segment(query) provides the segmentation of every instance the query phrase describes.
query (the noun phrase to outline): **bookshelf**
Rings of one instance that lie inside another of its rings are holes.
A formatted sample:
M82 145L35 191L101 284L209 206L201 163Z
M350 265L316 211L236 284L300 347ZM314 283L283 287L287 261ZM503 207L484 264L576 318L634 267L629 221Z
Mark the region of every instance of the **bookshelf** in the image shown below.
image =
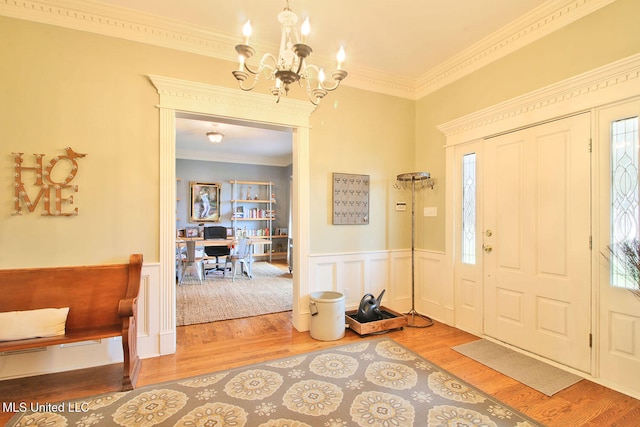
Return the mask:
M262 238L270 241L271 245L256 245L254 249L264 248L264 253L254 253L254 256L267 256L270 262L273 256L281 257L286 254L286 239L286 229L274 229L274 223L276 219L275 210L274 187L272 182L252 181L231 180L231 222L234 235L243 235L250 237Z

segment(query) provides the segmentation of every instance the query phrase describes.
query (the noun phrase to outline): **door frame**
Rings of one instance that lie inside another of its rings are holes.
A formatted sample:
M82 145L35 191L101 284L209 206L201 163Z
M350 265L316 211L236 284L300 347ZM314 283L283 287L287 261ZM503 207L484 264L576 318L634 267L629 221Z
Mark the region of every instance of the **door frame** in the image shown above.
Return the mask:
M527 127L565 116L587 111L596 112L599 107L635 96L640 95L640 81L637 77L640 70L640 54L636 54L596 69L442 124L436 127L446 136L445 153L446 165L445 216L445 246L446 260L445 283L452 284L448 291L453 299L455 278L455 258L459 249L456 240L455 193L460 184L454 165L456 160L455 146ZM600 263L593 261L592 266L592 308L591 331L599 331L600 313L601 308L598 304L599 288L593 283L599 275ZM592 227L594 248L598 248L608 243L599 241L599 224L598 205L603 202L596 193L592 196ZM591 371L597 374L599 361L598 352L594 350ZM592 175L592 188L596 188L602 177L595 172ZM444 321L457 327L455 311ZM592 129L594 140L594 151L599 143L597 135ZM599 336L594 336L593 348L597 349ZM592 164L593 172L598 170L594 164L597 156L592 156ZM593 257L599 252L595 249Z
M197 113L248 122L256 122L293 129L293 193L292 206L294 234L297 238L293 255L296 272L293 277L293 326L300 331L308 330L307 316L301 311L303 296L308 295L309 213L309 172L310 116L316 107L308 102L282 98L276 105L272 96L149 74L149 79L158 92L160 100L159 107L160 214L159 247L160 269L159 273L160 299L159 315L160 319L159 354L170 354L176 351L175 235L175 207L176 193L175 178L175 112Z

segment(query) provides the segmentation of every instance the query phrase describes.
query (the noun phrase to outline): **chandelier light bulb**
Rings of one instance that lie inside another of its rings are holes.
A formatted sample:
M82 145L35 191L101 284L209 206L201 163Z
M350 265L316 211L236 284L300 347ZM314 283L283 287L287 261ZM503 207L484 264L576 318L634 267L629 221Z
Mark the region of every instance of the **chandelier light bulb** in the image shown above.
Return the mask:
M310 27L309 18L307 17L302 25L301 30L301 36L302 34L301 41L303 43L305 43L306 39L306 38L310 33Z
M318 77L318 88L322 88L322 85L325 79L325 74L323 69L322 68L319 70Z
M341 69L343 63L346 57L346 55L343 46L341 46L336 56L337 62L337 69Z
M248 20L243 27L243 29L242 31L245 38L245 44L248 45L249 43L249 37L250 37L252 33L252 29L250 24L250 20Z

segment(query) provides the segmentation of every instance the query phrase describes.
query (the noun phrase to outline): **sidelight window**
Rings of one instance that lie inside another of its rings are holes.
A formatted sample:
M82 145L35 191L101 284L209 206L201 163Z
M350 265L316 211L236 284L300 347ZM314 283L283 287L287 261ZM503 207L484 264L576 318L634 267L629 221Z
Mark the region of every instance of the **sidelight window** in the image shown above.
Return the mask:
M462 263L467 264L476 264L476 177L476 153L471 153L463 156L462 161L462 181L463 185L462 192L462 238L461 247Z
M611 247L616 249L622 243L630 243L639 239L639 193L638 178L639 168L638 153L639 149L638 130L638 116L624 119L613 121L611 127ZM611 283L615 286L626 287L630 277L626 277L619 261L612 256L611 275Z

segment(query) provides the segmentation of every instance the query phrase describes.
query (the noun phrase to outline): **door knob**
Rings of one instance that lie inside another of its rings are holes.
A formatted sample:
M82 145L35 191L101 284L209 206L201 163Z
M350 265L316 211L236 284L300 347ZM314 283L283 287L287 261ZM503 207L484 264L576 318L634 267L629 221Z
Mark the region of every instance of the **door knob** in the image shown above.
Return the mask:
M483 245L483 249L486 253L490 253L492 250L492 246L488 245Z

